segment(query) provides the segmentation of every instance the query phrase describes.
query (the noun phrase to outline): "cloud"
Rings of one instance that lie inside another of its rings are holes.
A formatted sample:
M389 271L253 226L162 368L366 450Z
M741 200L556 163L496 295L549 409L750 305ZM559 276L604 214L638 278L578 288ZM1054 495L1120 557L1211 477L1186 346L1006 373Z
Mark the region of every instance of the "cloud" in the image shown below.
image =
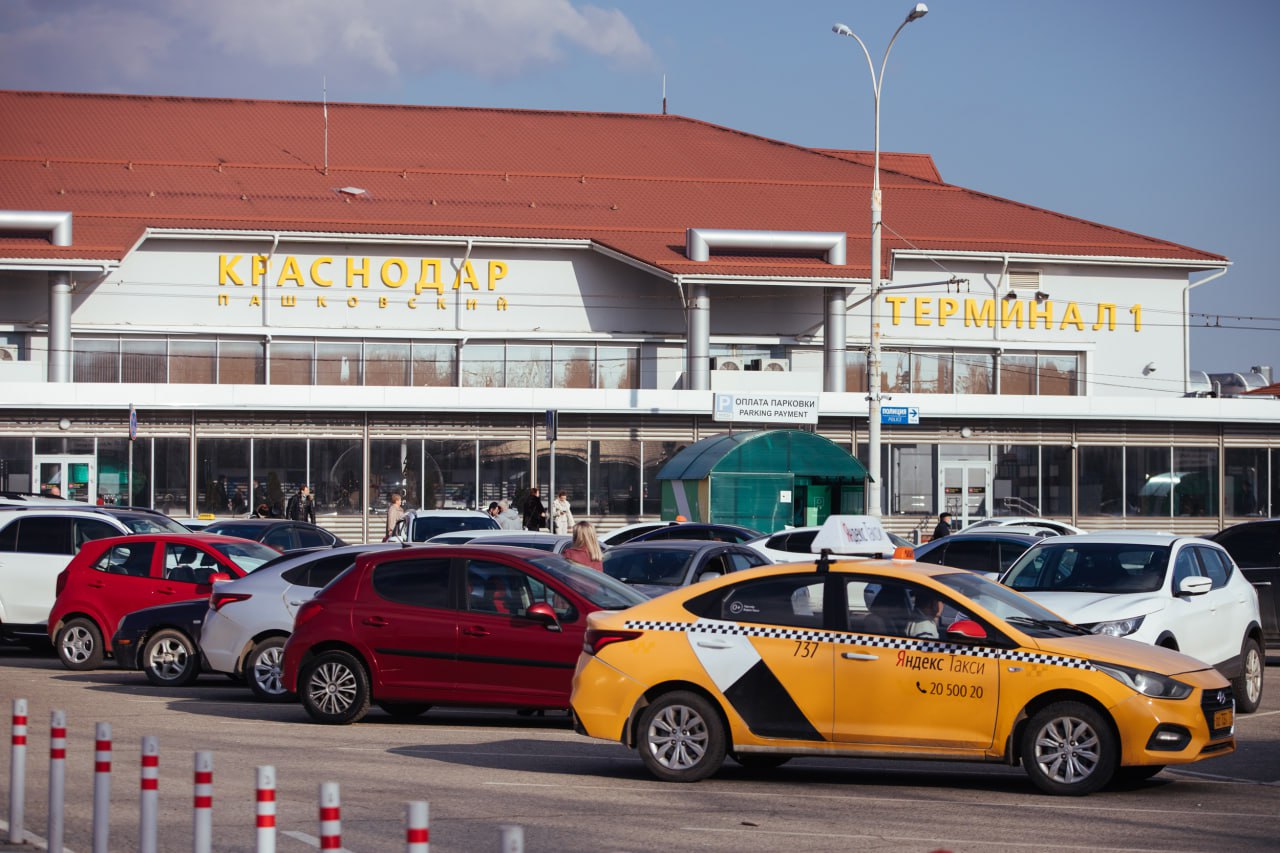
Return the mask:
M621 10L561 0L204 0L6 0L0 6L0 87L173 91L174 86L211 79L252 81L276 74L313 78L322 72L386 82L441 73L457 73L500 80L585 56L595 56L619 68L649 68L653 62L650 48Z

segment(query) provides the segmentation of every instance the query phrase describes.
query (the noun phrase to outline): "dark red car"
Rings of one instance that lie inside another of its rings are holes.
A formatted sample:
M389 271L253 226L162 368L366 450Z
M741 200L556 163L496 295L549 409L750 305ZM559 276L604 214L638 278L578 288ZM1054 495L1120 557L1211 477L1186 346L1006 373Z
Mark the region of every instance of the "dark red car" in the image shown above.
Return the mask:
M128 613L154 605L210 596L213 580L237 578L280 554L264 545L239 538L202 534L153 534L105 538L87 542L56 579L56 599L48 621L49 634L64 665L73 670L95 669L111 651L110 642L122 618Z
M297 611L293 632L284 649L285 689L297 693L310 716L320 723L343 724L359 721L373 703L394 716L409 718L436 704L543 709L568 709L572 675L582 646L587 614L599 609L624 609L647 599L612 578L548 552L507 546L439 545L366 554Z

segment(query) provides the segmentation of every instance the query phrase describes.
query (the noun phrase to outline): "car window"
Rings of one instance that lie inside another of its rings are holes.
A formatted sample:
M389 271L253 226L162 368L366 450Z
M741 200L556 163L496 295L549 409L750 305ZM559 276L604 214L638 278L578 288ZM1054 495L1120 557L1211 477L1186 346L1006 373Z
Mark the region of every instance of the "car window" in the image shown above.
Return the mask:
M603 555L602 563L604 573L625 583L661 585L674 587L683 584L689 564L693 557L693 551L631 548L627 549L620 547L611 550Z
M767 578L749 581L730 587L720 600L719 614L715 618L737 622L819 628L823 626L824 577L806 574L793 576Z
M849 613L848 629L856 633L924 639L940 639L950 625L973 618L968 613L958 608L952 600L926 587L901 581L853 576L845 580Z
M153 516L124 516L119 519L130 531L136 534L163 533L190 533L190 529L164 516L159 515Z
M1018 559L1002 581L1014 589L1025 592L1038 591L1067 591L1116 593L1153 592L1162 587L1171 548L1159 545L1132 545L1124 543L1091 543L1079 542L1072 544L1048 543L1032 547Z
M91 567L96 570L108 573L142 577L150 577L154 546L153 542L123 542L107 549Z
M1009 569L1026 550L1026 546L1019 543L1001 541L998 545L1000 568L1001 573Z
M613 610L622 609L647 601L646 597L605 573L579 565L556 554L539 555L528 559L530 563L600 609Z
M995 543L981 540L957 540L947 545L944 565L973 571L996 572L999 568Z
M731 565L730 571L738 571L758 566L770 564L768 559L753 551L749 553L739 552L736 551L725 555Z
M282 525L270 529L262 539L262 544L284 551L291 550L293 546L292 525Z
M251 572L270 561L280 556L278 552L260 543L248 541L244 542L215 542L211 547L235 565L245 573Z
M1200 566L1193 553L1193 549L1188 547L1181 550L1177 555L1174 566L1173 589L1176 593L1185 578L1201 576L1202 572Z
M291 584L313 588L321 588L325 586L354 563L356 554L347 553L314 560L301 566L297 566L282 573L282 578Z
M486 530L499 529L498 524L491 517L464 515L436 515L415 517L412 522L412 541L421 542L445 532L465 530Z
M915 561L933 564L943 564L947 548L947 543L944 543L923 552L917 551L914 556Z
M1230 576L1231 568L1229 561L1224 560L1222 554L1216 549L1198 546L1193 548L1200 560L1204 574L1212 580L1214 589L1219 589L1226 586Z
M419 607L446 608L450 607L449 592L450 560L446 558L419 558L398 560L381 563L374 567L371 580L374 591L380 596L390 601Z
M315 528L296 526L294 528L297 534L299 543L301 547L318 547L331 544L331 539L325 531Z
M571 619L575 614L572 604L566 599L541 581L514 567L486 560L468 560L466 572L467 608L474 612L524 617L532 603L543 602L549 604L562 621Z
M17 539L17 535L20 519L14 519L0 530L0 552L12 552L16 550Z
M1280 565L1280 523L1249 524L1249 525L1225 531L1214 538L1231 556L1237 565L1243 568L1271 567Z
M18 533L16 551L26 553L34 553L68 555L72 554L72 519L63 517L37 517L22 518Z
M213 556L192 544L167 543L165 547L163 577L167 580L177 583L204 584L210 583L211 576L215 573L221 571L221 567Z
M87 518L78 518L73 521L75 547L77 551L88 541L104 538L119 536L120 532L116 527L99 519Z

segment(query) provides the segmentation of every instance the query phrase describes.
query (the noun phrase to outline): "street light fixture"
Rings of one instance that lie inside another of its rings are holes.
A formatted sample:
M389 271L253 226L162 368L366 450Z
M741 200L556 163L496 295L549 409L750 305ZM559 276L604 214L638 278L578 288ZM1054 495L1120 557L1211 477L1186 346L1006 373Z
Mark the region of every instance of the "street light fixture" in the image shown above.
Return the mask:
M869 309L870 321L867 375L868 393L868 484L866 494L866 512L876 518L882 515L880 485L881 479L880 450L881 404L880 371L881 351L878 315L878 299L881 286L881 225L882 203L879 175L880 145L880 104L884 73L890 51L899 34L906 25L926 15L928 11L926 3L917 3L894 33L885 50L878 74L866 45L848 26L842 23L835 24L832 29L838 35L851 37L859 44L868 62L874 99L874 143L873 184L871 196L871 263L869 293Z

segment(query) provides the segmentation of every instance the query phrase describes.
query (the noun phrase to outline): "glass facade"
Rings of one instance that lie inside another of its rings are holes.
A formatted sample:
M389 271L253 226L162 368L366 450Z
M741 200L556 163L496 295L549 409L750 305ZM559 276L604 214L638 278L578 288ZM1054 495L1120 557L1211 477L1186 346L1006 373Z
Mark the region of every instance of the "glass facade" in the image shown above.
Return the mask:
M1268 464L1268 451L1260 448L1228 448L1224 451L1223 506L1224 515L1234 517L1267 516L1267 498L1271 493L1271 478L1273 473Z

